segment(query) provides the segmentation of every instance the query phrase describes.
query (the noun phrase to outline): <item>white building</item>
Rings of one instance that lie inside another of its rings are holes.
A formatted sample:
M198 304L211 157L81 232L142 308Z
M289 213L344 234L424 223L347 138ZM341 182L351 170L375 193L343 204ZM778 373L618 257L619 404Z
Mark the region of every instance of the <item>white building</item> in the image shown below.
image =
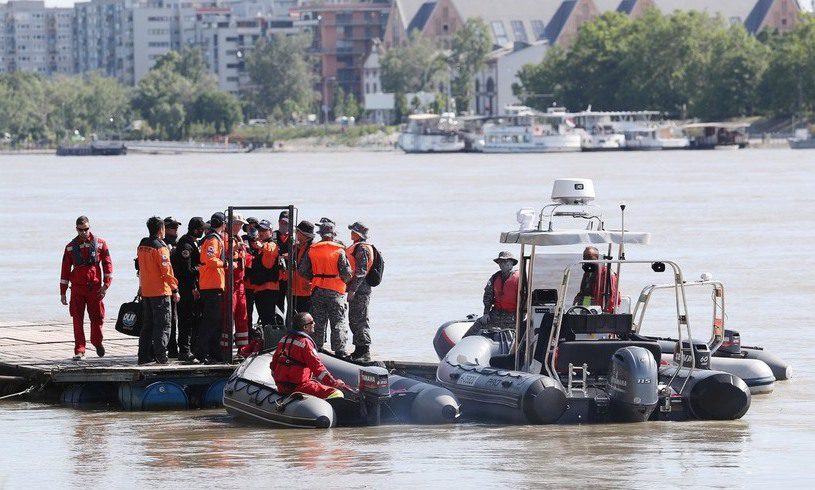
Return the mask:
M516 105L521 102L513 93L512 84L519 82L517 75L524 65L540 63L544 58L548 45L547 41L538 41L530 44L517 42L511 45L495 50L489 54L485 67L475 77L475 98L469 110L478 115L499 115L507 105Z
M138 83L155 64L156 60L172 50L172 35L176 19L175 12L172 8L149 7L135 7L132 13L133 37L133 65L134 83Z
M74 72L72 50L73 27L72 23L73 9L56 9L46 8L43 1L22 0L0 4L0 18L3 22L3 28L0 32L0 73L19 71L38 73L44 75L69 74Z

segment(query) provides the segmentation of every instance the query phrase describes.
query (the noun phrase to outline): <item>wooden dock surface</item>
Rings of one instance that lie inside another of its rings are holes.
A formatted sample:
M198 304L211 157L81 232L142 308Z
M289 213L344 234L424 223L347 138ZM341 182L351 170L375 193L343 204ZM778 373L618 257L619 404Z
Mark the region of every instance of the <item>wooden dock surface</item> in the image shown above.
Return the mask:
M0 374L37 378L46 377L56 383L93 382L127 382L156 377L166 378L176 376L188 378L217 376L228 377L237 366L226 364L202 365L186 365L173 360L167 365L148 364L141 366L137 365L138 338L118 333L109 322L103 330L106 353L102 358L97 357L94 347L88 342L85 359L77 361L72 360L74 343L72 324L64 322L5 322L0 324Z

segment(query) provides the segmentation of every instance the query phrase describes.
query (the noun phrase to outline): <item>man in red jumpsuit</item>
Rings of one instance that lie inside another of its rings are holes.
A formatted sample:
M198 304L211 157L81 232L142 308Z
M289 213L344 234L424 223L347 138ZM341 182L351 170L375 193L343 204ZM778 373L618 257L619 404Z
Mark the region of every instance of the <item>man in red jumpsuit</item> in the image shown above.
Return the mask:
M273 356L270 366L279 393L286 395L296 392L303 393L326 399L344 397L341 388L348 388L342 380L335 379L328 371L319 358L315 344L311 337L315 330L314 320L309 313L296 313L293 322L293 328L279 342Z
M76 221L77 236L65 247L62 262L60 285L60 297L63 305L68 305L73 324L75 344L74 349L74 360L80 360L85 356L86 342L84 331L84 314L86 307L90 321L91 343L95 346L98 357L104 356L102 326L105 312L103 299L112 281L112 263L108 246L104 240L93 235L90 230L89 219L85 216L79 216ZM71 289L70 304L66 296L69 284Z
M247 352L247 346L249 342L247 301L245 287L245 272L247 268L247 245L240 236L243 226L249 223L239 214L233 214L231 236L233 251L233 300L232 305L233 311L234 333L235 346L238 350L238 355L234 360L241 360ZM230 347L229 341L232 330L231 326L225 325L221 342L224 359L228 359L227 355ZM225 305L228 299L225 297Z

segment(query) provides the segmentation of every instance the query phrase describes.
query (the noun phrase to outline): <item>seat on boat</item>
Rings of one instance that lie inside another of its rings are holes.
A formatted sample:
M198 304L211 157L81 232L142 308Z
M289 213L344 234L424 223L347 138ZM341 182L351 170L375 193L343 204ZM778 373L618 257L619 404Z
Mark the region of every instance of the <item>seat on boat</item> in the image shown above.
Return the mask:
M607 375L611 358L617 350L624 347L635 346L642 347L651 352L658 365L662 355L660 346L657 342L618 340L592 340L590 341L567 341L559 343L556 358L556 371L563 373L568 373L570 363L575 366L581 366L585 363L591 375Z
M573 334L614 334L621 338L627 336L632 330L632 324L633 316L630 314L603 313L599 314L564 314L561 331L570 332Z

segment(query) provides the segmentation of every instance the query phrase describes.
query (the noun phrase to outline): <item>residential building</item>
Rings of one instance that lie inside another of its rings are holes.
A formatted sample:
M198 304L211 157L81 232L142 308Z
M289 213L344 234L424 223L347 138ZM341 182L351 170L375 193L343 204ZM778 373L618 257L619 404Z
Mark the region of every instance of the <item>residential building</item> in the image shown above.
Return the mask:
M514 95L512 86L519 82L518 73L525 64L539 63L543 60L549 45L547 41L537 41L533 43L523 43L517 42L513 45L498 49L490 53L484 68L479 71L475 78L475 96L472 107L468 109L478 115L499 115L503 113L506 106L520 104L519 98Z
M132 10L133 42L133 71L134 83L138 83L155 64L156 60L165 54L173 50L172 35L177 23L174 10L170 8L138 6Z
M316 5L299 7L295 11L301 21L316 21L313 25L314 48L319 60L315 69L318 75L316 90L322 94L324 118L334 103L334 93L337 88L342 88L345 93L352 93L358 101L363 99L363 64L375 39L381 39L385 30L390 6L382 1L368 3L327 3Z
M73 73L72 38L72 24L73 10L64 8L46 8L43 1L19 0L0 5L0 18L3 22L3 28L0 32L0 73L5 72L23 71L49 75Z
M134 0L92 0L75 4L74 9L74 64L76 73L83 73L91 71L99 71L107 76L116 78L124 84L134 85L136 81L134 70L134 41L133 14Z

